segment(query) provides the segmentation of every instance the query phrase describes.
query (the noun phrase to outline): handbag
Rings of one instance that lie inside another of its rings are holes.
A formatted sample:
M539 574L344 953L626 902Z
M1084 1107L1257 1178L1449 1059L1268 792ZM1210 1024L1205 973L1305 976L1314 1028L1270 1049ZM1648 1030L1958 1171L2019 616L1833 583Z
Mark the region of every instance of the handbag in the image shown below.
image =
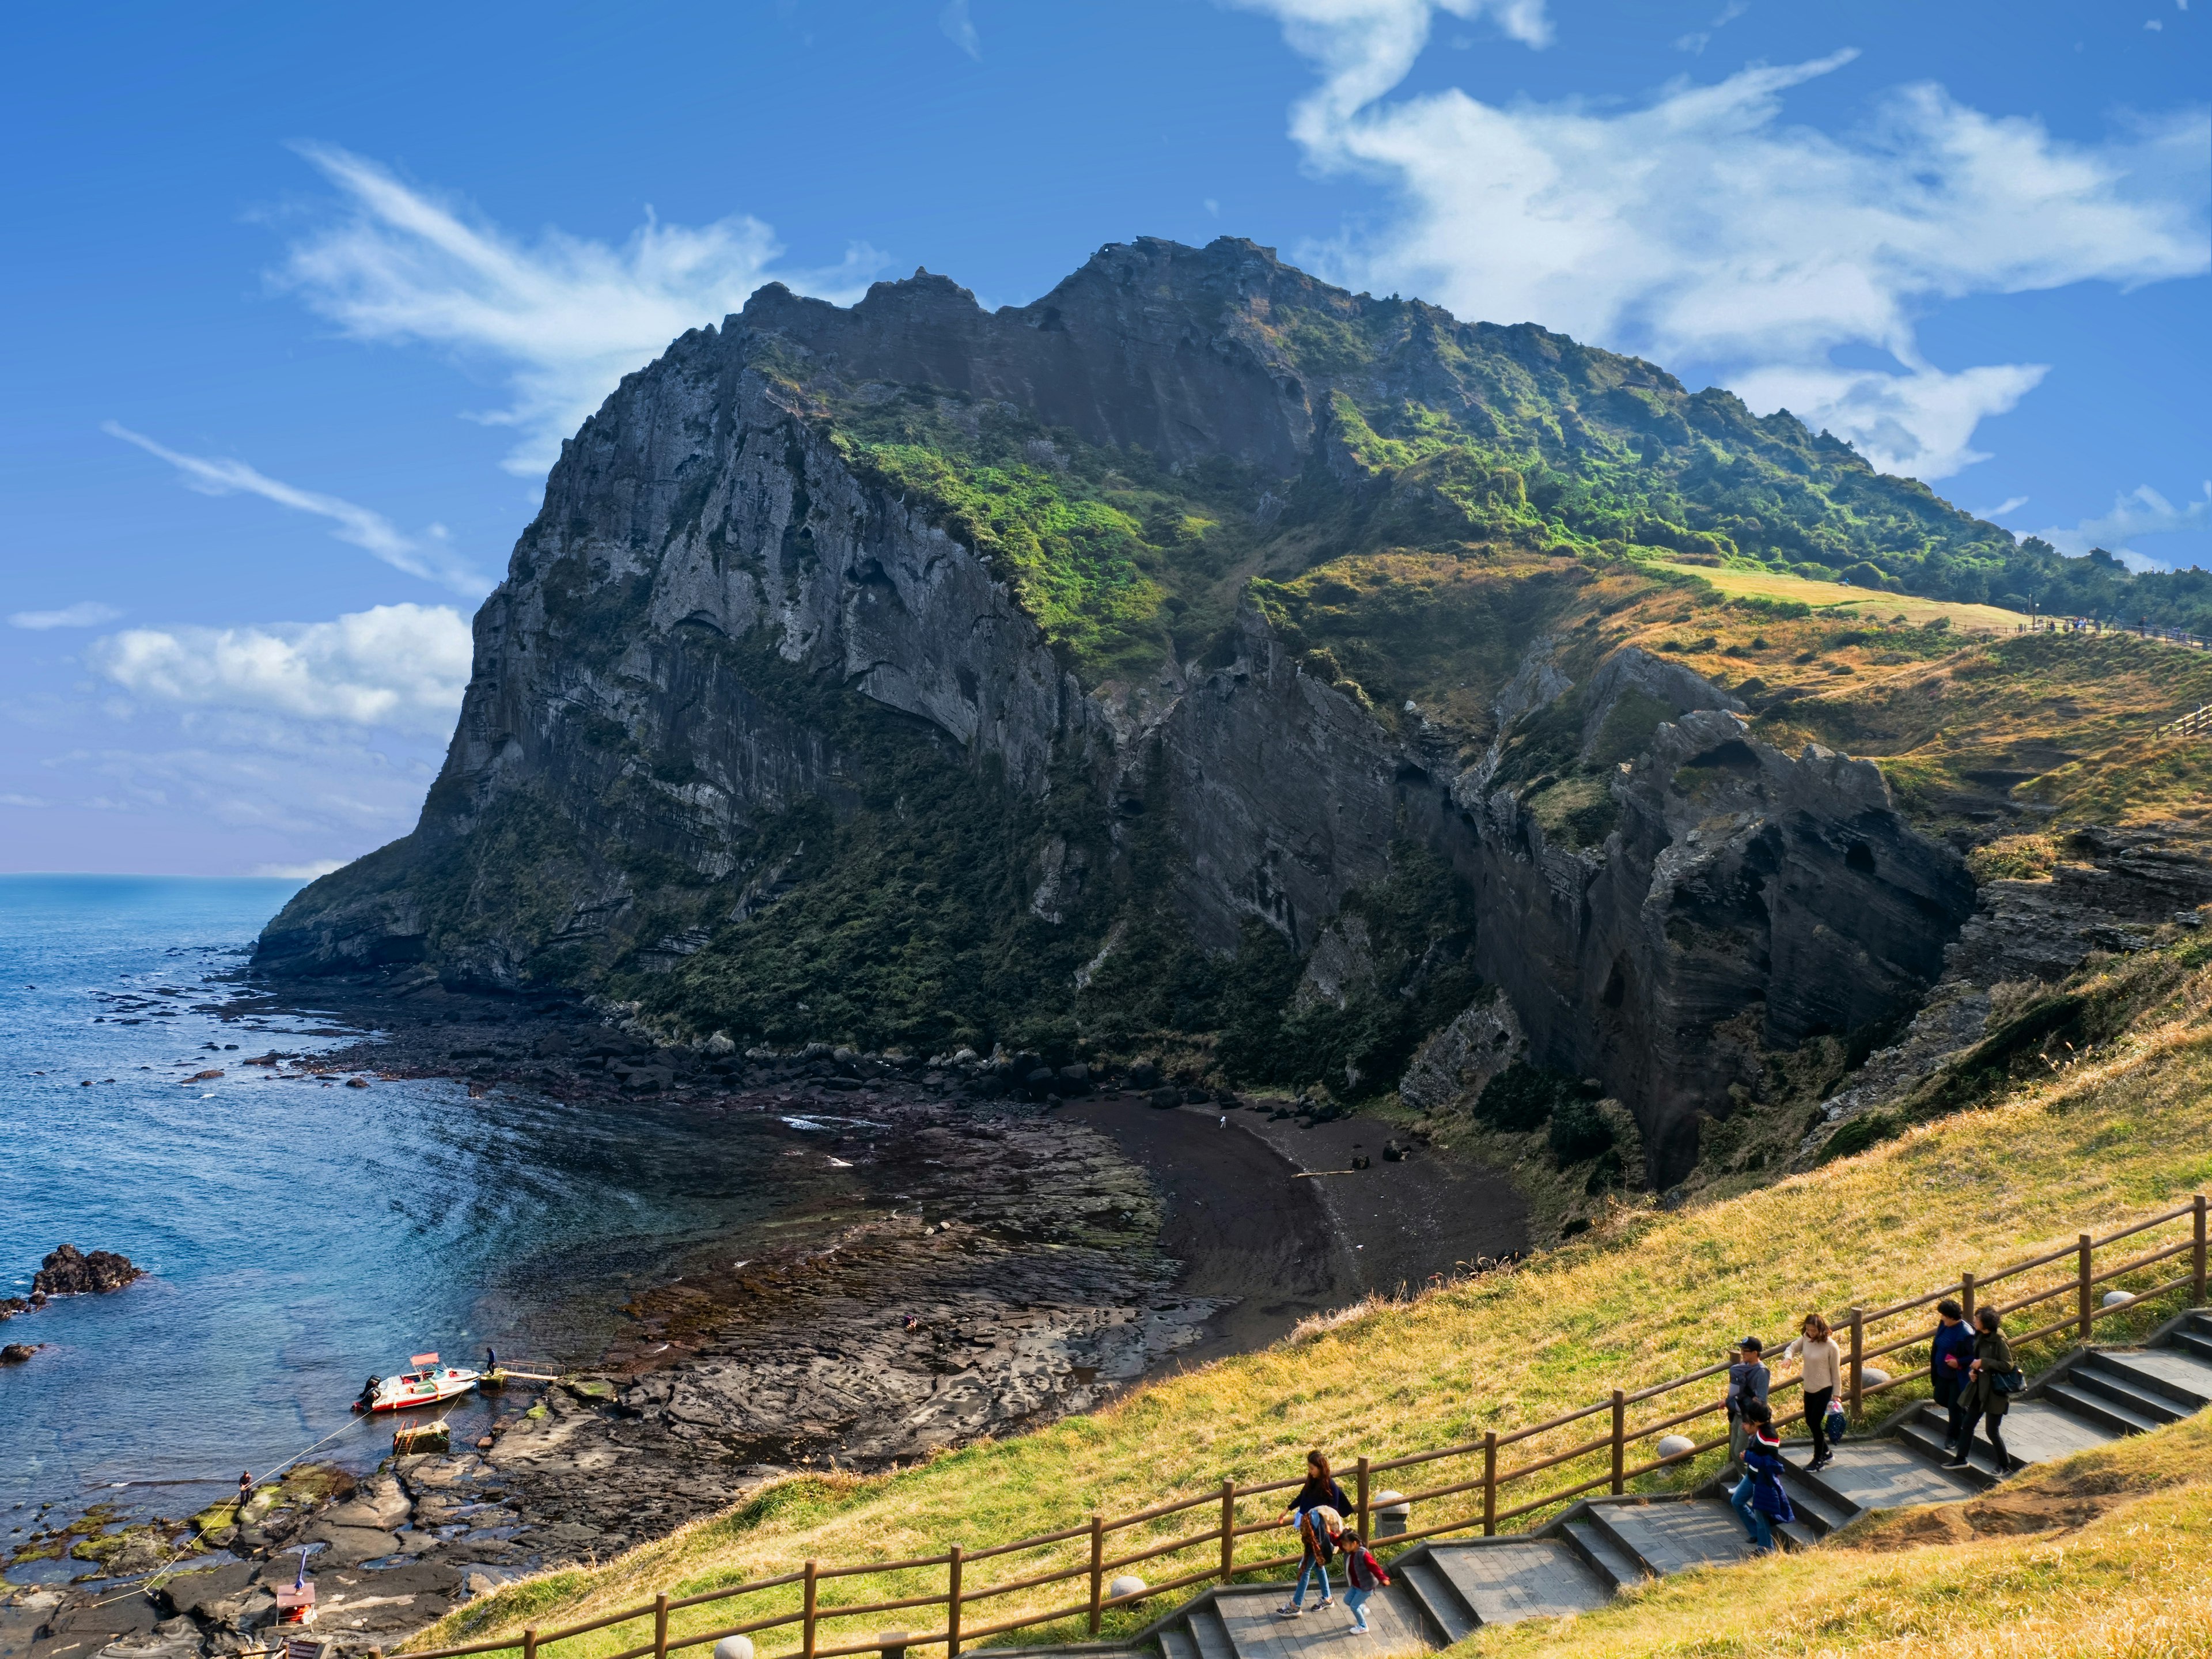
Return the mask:
M2027 1382L2023 1370L2015 1367L2008 1370L1994 1371L1990 1374L1993 1389L1998 1395L2010 1396L2021 1394Z
M1825 1430L1827 1439L1832 1443L1838 1442L1844 1438L1847 1429L1847 1417L1840 1404L1831 1403L1826 1413Z

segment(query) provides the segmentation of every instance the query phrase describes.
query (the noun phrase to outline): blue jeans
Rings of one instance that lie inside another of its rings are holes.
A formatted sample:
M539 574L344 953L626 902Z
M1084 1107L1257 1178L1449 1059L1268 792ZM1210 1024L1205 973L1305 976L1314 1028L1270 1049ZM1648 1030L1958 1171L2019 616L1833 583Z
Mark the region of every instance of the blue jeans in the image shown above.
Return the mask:
M1747 1533L1757 1548L1770 1551L1773 1547L1771 1532L1766 1516L1751 1505L1755 1484L1750 1476L1745 1476L1732 1492L1729 1501L1746 1526Z
M1317 1576L1320 1583L1321 1599L1323 1602L1329 1599L1330 1590L1326 1565L1310 1551L1304 1559L1292 1600L1293 1606L1302 1606L1310 1577Z
M1344 1607L1352 1616L1355 1628L1365 1629L1364 1606L1372 1593L1371 1589L1352 1588L1347 1589L1343 1598Z

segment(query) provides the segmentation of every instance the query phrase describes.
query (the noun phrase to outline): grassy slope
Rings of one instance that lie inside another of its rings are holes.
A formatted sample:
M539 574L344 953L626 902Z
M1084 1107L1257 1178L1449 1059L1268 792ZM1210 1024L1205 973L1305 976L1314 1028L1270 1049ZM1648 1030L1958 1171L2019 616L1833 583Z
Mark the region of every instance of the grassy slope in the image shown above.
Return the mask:
M1997 1104L1923 1127L1859 1157L1723 1203L1669 1215L1625 1211L1611 1230L1519 1268L1364 1312L1328 1331L1141 1389L1112 1408L1006 1443L975 1445L887 1477L804 1479L604 1567L513 1588L448 1620L438 1637L560 1623L643 1600L663 1586L681 1593L782 1571L811 1556L830 1562L933 1553L957 1539L972 1546L1079 1522L1093 1509L1124 1513L1218 1481L1291 1473L1308 1444L1384 1456L1537 1419L1602 1393L1712 1364L1725 1340L1746 1328L1778 1333L1805 1307L1917 1292L1943 1272L1996 1266L2069 1241L2077 1230L2167 1205L2212 1181L2212 950L2168 946L2184 982L2116 1042L2063 1071L2014 1086ZM627 1630L579 1638L562 1656L606 1653L638 1638ZM678 1629L707 1627L705 1610L679 1616Z
M1878 592L1835 581L1811 579L1746 565L1702 567L1670 560L1652 562L1678 574L1700 576L1729 598L1753 597L1781 602L1805 604L1816 611L1832 611L1848 606L1870 616L1899 616L1916 627L1942 618L1963 633L1984 632L2010 635L2025 621L2020 613L1990 605Z
M2212 1415L2202 1414L2180 1425L2045 1468L1973 1504L1899 1512L1853 1527L1835 1548L1667 1578L1589 1614L1480 1632L1451 1651L1465 1659L1534 1659L1559 1654L1589 1659L1694 1655L1716 1659L1806 1654L1898 1655L1993 1649L2016 1659L2086 1659L2086 1656L2164 1656L2212 1653Z

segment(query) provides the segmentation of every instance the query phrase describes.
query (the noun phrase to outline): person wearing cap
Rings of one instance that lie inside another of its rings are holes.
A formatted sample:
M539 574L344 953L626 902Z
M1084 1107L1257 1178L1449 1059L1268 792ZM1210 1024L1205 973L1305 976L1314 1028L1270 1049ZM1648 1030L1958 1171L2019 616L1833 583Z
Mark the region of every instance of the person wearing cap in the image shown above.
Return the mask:
M1768 1396L1771 1374L1763 1362L1763 1344L1757 1336L1747 1336L1736 1345L1737 1360L1728 1368L1728 1389L1724 1400L1728 1418L1731 1468L1741 1473L1748 1429L1742 1407L1753 1399L1764 1405Z

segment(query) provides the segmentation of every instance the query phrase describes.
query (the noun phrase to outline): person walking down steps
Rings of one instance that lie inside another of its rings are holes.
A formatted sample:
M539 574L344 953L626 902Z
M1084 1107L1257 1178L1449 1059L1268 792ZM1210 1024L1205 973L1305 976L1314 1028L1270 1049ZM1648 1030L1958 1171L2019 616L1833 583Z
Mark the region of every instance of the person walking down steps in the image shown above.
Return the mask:
M1749 1431L1743 1408L1753 1400L1764 1407L1768 1396L1771 1374L1763 1362L1763 1342L1755 1336L1747 1336L1737 1345L1737 1360L1729 1368L1725 1398L1729 1437L1729 1467L1741 1474L1745 1447Z
M1933 1400L1948 1412L1948 1426L1945 1450L1954 1458L1970 1434L1964 1403L1974 1352L1976 1332L1966 1322L1961 1304L1948 1297L1938 1304L1939 1325L1931 1343L1930 1370Z
M2008 1468L2008 1455L2002 1438L2002 1422L2013 1396L2020 1392L2027 1379L2016 1365L2008 1341L2001 1333L1999 1315L1992 1308L1978 1309L1974 1322L1978 1329L1964 1401L1964 1427L1948 1467L1961 1468L1968 1466L1974 1425L1981 1420L2001 1474Z
M1773 1549L1772 1525L1794 1521L1796 1515L1781 1480L1786 1466L1781 1455L1778 1432L1772 1427L1771 1409L1764 1401L1748 1401L1743 1413L1748 1432L1743 1453L1744 1474L1729 1498L1755 1548L1763 1554Z
M1348 1529L1342 1534L1341 1543L1347 1587L1343 1599L1345 1608L1352 1615L1351 1634L1365 1635L1370 1633L1364 1613L1364 1605L1376 1588L1387 1587L1392 1580L1367 1545Z
M1824 1317L1815 1311L1804 1317L1800 1335L1784 1350L1783 1359L1800 1361L1804 1413L1814 1452L1808 1470L1816 1472L1826 1467L1833 1456L1829 1441L1827 1419L1841 1379L1843 1363L1841 1350Z
M1333 1604L1326 1565L1335 1549L1334 1539L1341 1528L1341 1517L1352 1509L1340 1485L1334 1479L1327 1456L1316 1449L1308 1454L1306 1478L1295 1498L1278 1519L1278 1524L1297 1524L1303 1548L1303 1559L1292 1599L1278 1611L1282 1616L1295 1617L1303 1613L1305 1595L1311 1577L1318 1574L1320 1594L1317 1607Z

